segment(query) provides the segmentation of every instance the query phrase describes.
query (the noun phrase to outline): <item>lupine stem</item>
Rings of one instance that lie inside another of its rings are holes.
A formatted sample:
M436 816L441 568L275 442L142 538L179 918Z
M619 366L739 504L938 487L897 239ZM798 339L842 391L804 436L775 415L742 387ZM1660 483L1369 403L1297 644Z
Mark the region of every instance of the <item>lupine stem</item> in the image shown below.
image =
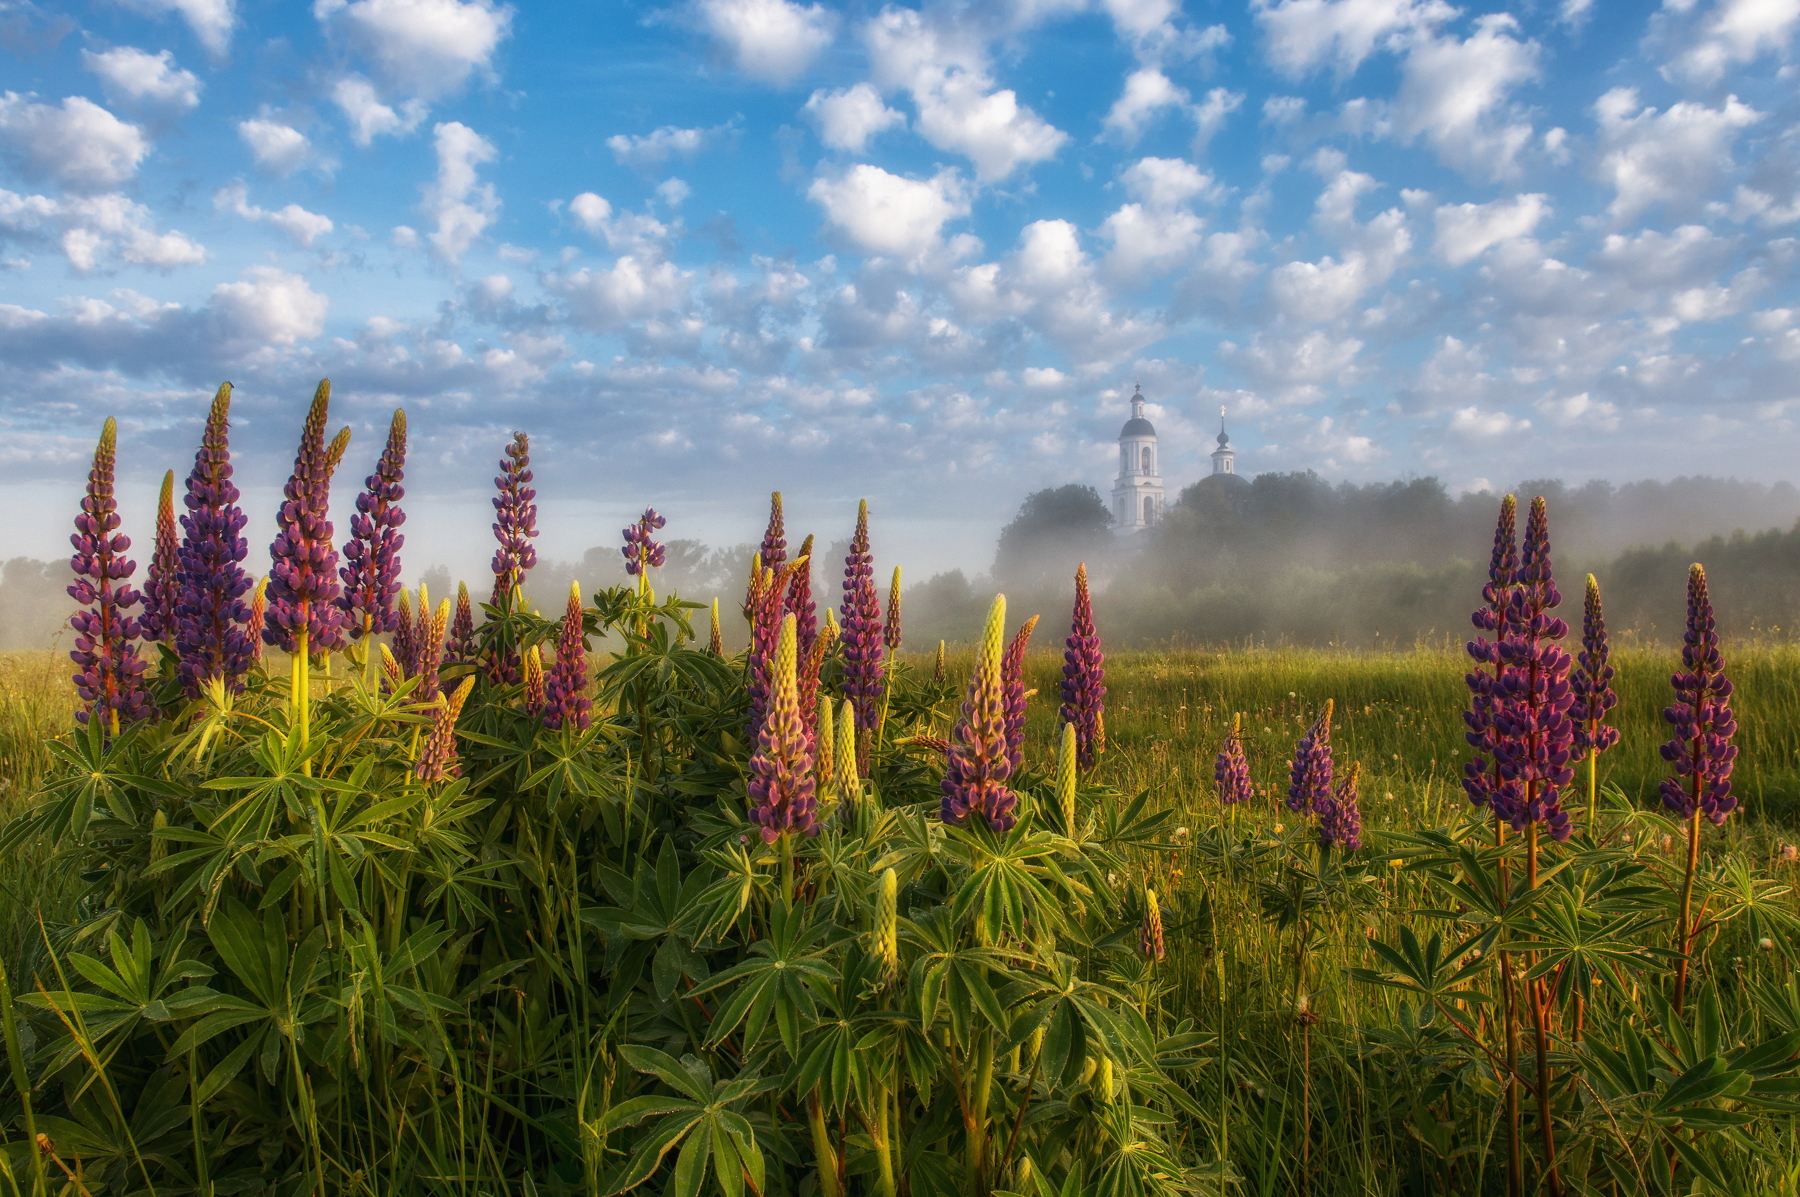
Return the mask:
M1677 932L1677 948L1680 954L1676 964L1676 983L1675 1006L1678 1016L1684 1008L1689 973L1690 955L1695 935L1692 919L1692 902L1695 874L1698 862L1702 808L1699 800L1704 778L1703 771L1696 767L1691 780L1694 793L1693 811L1687 820L1687 852L1683 884L1681 891Z

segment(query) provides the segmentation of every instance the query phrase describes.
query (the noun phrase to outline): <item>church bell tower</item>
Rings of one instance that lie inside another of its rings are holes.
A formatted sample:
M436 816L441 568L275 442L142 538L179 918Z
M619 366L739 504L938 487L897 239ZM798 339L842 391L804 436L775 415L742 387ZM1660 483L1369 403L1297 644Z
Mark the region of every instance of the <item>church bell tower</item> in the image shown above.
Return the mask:
M1159 522L1164 512L1165 492L1159 471L1157 435L1153 426L1145 416L1145 402L1139 386L1131 398L1132 414L1119 433L1120 469L1112 491L1114 531L1123 536L1137 533Z

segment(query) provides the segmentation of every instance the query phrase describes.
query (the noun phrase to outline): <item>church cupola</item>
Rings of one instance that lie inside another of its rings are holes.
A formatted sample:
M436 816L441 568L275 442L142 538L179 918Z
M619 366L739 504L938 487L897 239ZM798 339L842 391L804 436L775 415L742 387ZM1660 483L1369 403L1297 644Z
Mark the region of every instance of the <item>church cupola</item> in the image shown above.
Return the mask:
M1120 452L1119 474L1112 492L1114 527L1121 534L1134 533L1160 522L1164 509L1165 493L1159 470L1157 436L1154 427L1145 415L1145 401L1140 388L1135 388L1131 401L1131 416L1122 427L1119 439Z
M1212 467L1212 475L1235 475L1235 452L1231 447L1225 428L1225 408L1221 406L1221 428L1217 438L1217 447L1211 455Z

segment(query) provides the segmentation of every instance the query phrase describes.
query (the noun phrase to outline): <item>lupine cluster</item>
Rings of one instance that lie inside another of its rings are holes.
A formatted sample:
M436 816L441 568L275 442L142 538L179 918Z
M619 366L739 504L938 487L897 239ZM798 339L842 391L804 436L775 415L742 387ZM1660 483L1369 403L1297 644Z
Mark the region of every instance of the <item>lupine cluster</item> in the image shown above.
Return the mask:
M1490 807L1500 779L1486 758L1494 753L1494 714L1499 698L1499 675L1502 669L1497 646L1507 633L1511 593L1519 566L1516 544L1516 500L1510 493L1502 501L1490 559L1489 578L1482 591L1483 606L1471 614L1471 622L1482 634L1466 644L1467 653L1478 665L1464 677L1471 694L1471 706L1463 715L1468 728L1464 736L1475 752L1464 766L1463 788L1474 805Z
M332 524L328 517L331 467L324 440L330 389L328 381L320 382L307 417L292 474L284 490L284 500L277 514L277 534L270 547L271 567L264 641L289 653L302 649L311 655L341 649L344 612L334 604L340 592Z
M399 591L400 557L405 538L399 530L406 517L399 504L404 495L403 479L407 442L406 418L403 410L395 410L386 444L373 474L366 477L365 488L356 498L356 513L350 518L351 538L342 551L346 562L339 572L345 586L337 603L348 617L352 638L394 631L398 623L393 601Z
M649 568L661 568L665 561L665 546L653 538L652 533L666 526L666 519L653 508L646 508L637 521L622 530L623 544L621 551L626 561L626 572L633 577L645 577Z
M590 727L592 702L587 693L587 655L584 637L582 599L578 583L572 582L558 641L556 659L546 681L543 723L549 729L556 730L566 726L584 732Z
M153 552L147 571L142 596L142 611L137 620L141 637L145 642L173 641L175 626L175 607L179 584L179 548L173 504L173 470L166 472L159 495Z
M1697 810L1715 825L1722 825L1739 803L1732 793L1731 777L1738 748L1729 742L1738 728L1729 701L1734 688L1726 675L1704 568L1696 563L1690 569L1682 659L1683 670L1671 676L1677 700L1662 713L1674 730L1673 738L1659 748L1664 759L1675 766L1675 775L1662 780L1661 793L1665 808L1684 818L1691 818Z
M231 384L221 385L212 403L183 500L186 511L180 518L183 537L178 549L179 575L175 606L174 646L179 658L177 673L187 697L198 699L211 682L220 681L230 693L242 692L242 677L261 656L267 609L267 580L257 584L256 595L261 605L246 605L244 597L254 584L242 565L248 553L247 539L242 534L248 518L238 506L239 492L233 481L228 438Z
M975 669L954 733L947 771L942 781L941 819L946 825L965 826L973 816L983 818L995 832L1007 832L1014 826L1017 797L1006 785L1012 771L1007 751L1003 664L1005 598L999 595L991 607Z
M536 553L532 540L537 537L535 491L531 486L533 475L529 465L529 438L525 432L516 431L499 465L503 473L494 479L498 493L492 500L496 515L492 530L499 545L492 560L491 568L495 578L492 605L499 606L508 601L515 590L522 585L524 574L536 565ZM508 676L505 681L517 681L516 677Z
M1076 728L1078 761L1083 769L1091 769L1105 746L1104 715L1104 656L1094 623L1085 564L1081 564L1076 573L1076 592L1071 633L1066 641L1060 714L1062 721Z
M885 687L883 664L883 625L878 592L874 580L866 500L860 503L857 523L845 561L843 598L839 608L842 624L843 691L853 706L857 728L866 733L873 731L880 716L880 703ZM866 760L858 760L859 772L867 776Z
M1577 656L1577 666L1571 677L1571 688L1576 700L1570 712L1575 722L1575 748L1578 754L1604 752L1619 741L1620 731L1602 722L1620 699L1611 686L1616 670L1610 663L1608 638L1604 620L1600 590L1594 575L1588 574L1586 581L1583 627L1583 649Z
M1040 616L1034 615L1023 623L1004 653L1002 667L1004 691L1005 734L1010 774L1018 774L1022 768L1027 710L1027 695L1023 667L1027 646Z
M1255 795L1249 766L1243 746L1241 732L1241 716L1234 719L1234 724L1215 760L1215 784L1217 797L1221 805L1234 805L1248 800Z
M1546 503L1540 496L1531 505L1523 544L1521 565L1510 594L1505 619L1507 633L1493 652L1500 665L1493 694L1491 748L1501 784L1490 793L1494 811L1519 831L1540 823L1560 842L1571 834L1570 821L1560 802L1561 789L1571 783L1575 725L1568 712L1573 702L1568 676L1572 658L1554 643L1567 635L1567 623L1550 613L1562 600L1553 578Z
M1333 758L1330 737L1334 700L1327 700L1324 708L1297 744L1290 770L1290 782L1285 800L1288 810L1301 815L1314 814L1332 799L1333 775Z
M771 694L768 709L757 739L757 749L749 764L750 819L758 825L764 843L772 843L785 833L796 832L810 836L818 835L816 789L797 694L797 637L794 617L787 615L781 622L773 662Z
M1361 764L1353 763L1349 772L1328 796L1314 799L1314 812L1317 816L1319 840L1321 847L1352 851L1362 847L1361 834L1362 822L1359 803L1358 789Z
M141 598L129 581L137 564L123 555L130 547L130 537L115 531L121 524L114 492L116 424L110 416L103 425L71 543L75 551L70 561L75 577L67 592L85 607L71 619L76 636L70 656L78 668L72 680L84 708L76 715L81 724L98 717L111 733L121 724L149 718L155 713L141 681L145 666L133 641L140 635L136 619L127 613Z

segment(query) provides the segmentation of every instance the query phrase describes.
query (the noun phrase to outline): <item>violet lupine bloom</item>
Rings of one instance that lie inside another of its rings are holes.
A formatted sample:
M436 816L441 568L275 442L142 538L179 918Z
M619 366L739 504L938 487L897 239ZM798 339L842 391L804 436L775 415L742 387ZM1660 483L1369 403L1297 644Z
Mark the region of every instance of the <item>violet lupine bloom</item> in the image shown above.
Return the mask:
M455 614L447 644L445 664L473 665L476 661L472 605L466 583L459 582Z
M1104 656L1094 623L1085 564L1081 564L1076 575L1076 594L1071 633L1066 641L1065 664L1063 668L1061 720L1076 727L1078 764L1084 769L1091 769L1105 746L1104 709L1105 685Z
M405 493L402 485L407 444L407 425L404 410L395 410L386 445L374 472L365 479L365 489L356 498L356 513L350 518L351 538L342 551L346 563L339 572L345 586L337 604L347 614L353 639L395 630L398 620L393 604L399 591L400 551L404 544L404 535L398 531L406 517L399 504Z
M1678 700L1664 711L1664 718L1674 727L1674 738L1659 747L1663 758L1674 765L1676 774L1661 781L1661 793L1666 809L1688 820L1698 811L1716 825L1722 825L1738 804L1730 780L1738 750L1730 741L1738 727L1729 703L1734 685L1726 678L1704 567L1695 563L1690 570L1686 627L1682 657L1684 671L1671 676Z
M1018 774L1022 768L1027 708L1027 696L1023 668L1026 648L1040 616L1032 615L1021 627L1007 647L1003 656L1002 668L1005 735L1010 776Z
M809 534L802 543L796 561L804 559L806 563L794 573L785 598L785 609L796 616L798 655L803 662L810 656L819 633L816 603L812 593L812 555L815 537Z
M321 380L305 422L293 472L284 489L284 500L277 514L277 534L270 547L271 567L264 641L291 654L302 649L311 656L341 649L344 614L335 604L341 589L337 579L338 558L328 513L331 472L323 438L330 393L329 380Z
M1338 848L1348 852L1362 847L1360 836L1362 825L1358 794L1360 763L1353 763L1350 771L1329 796L1316 800L1314 809L1318 817L1319 842L1322 848Z
M172 470L166 472L159 495L154 547L142 594L143 612L136 618L143 641L173 641L176 623L175 610L179 584L179 544L173 507L173 490L174 476Z
M1519 567L1515 538L1516 500L1510 493L1502 500L1490 560L1489 579L1482 589L1483 606L1471 614L1471 623L1484 634L1466 644L1468 655L1478 664L1464 679L1471 693L1471 705L1463 716L1468 729L1464 736L1475 752L1464 766L1463 787L1474 806L1488 807L1500 782L1497 769L1491 767L1488 758L1495 752L1493 718L1499 698L1499 679L1503 669L1497 646L1506 635L1510 599Z
M535 547L530 542L537 536L535 491L530 485L534 477L529 465L529 439L526 433L517 430L499 465L503 473L494 480L498 493L492 501L496 514L493 530L499 545L491 565L495 578L492 605L503 606L510 603L514 591L522 585L524 573L536 565ZM516 662L508 666L507 682L516 682Z
M660 568L665 562L665 546L652 538L652 533L666 526L666 518L657 513L654 508L646 508L642 516L635 522L622 530L624 542L621 551L626 560L627 574L636 577L645 576L649 568Z
M587 694L587 653L584 639L582 598L578 583L572 583L558 642L556 659L546 679L545 702L542 718L545 727L555 731L567 725L578 731L586 731L590 726L592 701Z
M175 606L174 644L180 661L176 672L189 699L199 699L211 681L219 678L231 694L243 691L242 677L262 656L262 634L266 624L266 579L256 587L264 606L255 610L243 601L254 582L242 566L248 552L247 538L241 535L248 518L237 505L240 493L233 482L228 439L231 383L220 385L212 403L183 500L186 511L179 519L183 534L178 550L179 578Z
M782 618L773 661L772 684L767 715L757 737L758 747L749 764L749 819L758 825L763 842L772 843L790 831L812 836L818 835L816 786L797 693L797 639L795 621L791 614Z
M1217 797L1221 805L1234 805L1251 799L1255 794L1250 771L1241 736L1241 716L1234 719L1234 725L1223 744L1215 760L1215 784Z
M866 499L860 503L857 523L845 562L843 596L839 609L842 627L843 688L846 698L852 703L858 730L872 734L880 717L880 704L885 688L883 664L882 620L878 592L874 581ZM868 776L868 737L859 736L859 775Z
M763 570L767 572L776 572L787 563L782 494L778 491L771 493L770 515L764 537L759 547L759 557Z
M116 421L109 416L103 425L71 543L75 551L70 563L76 577L67 592L85 607L70 619L76 635L70 658L78 667L72 681L84 707L75 716L85 726L93 716L100 719L107 733L115 734L121 724L149 718L155 713L141 681L145 666L132 642L140 635L136 619L126 613L141 597L129 581L137 566L123 555L131 546L129 536L114 533L121 523L114 493Z
M1302 815L1312 814L1331 799L1333 780L1333 757L1329 740L1334 701L1328 699L1323 710L1297 744L1290 772L1290 781L1285 802L1290 811Z
M1576 724L1575 748L1578 755L1603 752L1616 744L1621 736L1619 730L1602 722L1619 700L1611 685L1616 671L1609 661L1609 643L1603 613L1600 590L1594 575L1588 574L1586 581L1583 627L1583 651L1577 655L1577 666L1571 677L1571 687L1576 699L1570 713Z
M883 643L890 656L898 652L902 644L902 626L901 621L902 599L902 572L900 566L895 566L893 573L889 593L888 604L883 634ZM1037 617L1033 616L1034 624Z
M994 832L1007 832L1014 826L1017 797L1005 784L1012 773L1007 751L1003 662L1005 597L997 596L991 607L970 685L952 739L947 770L942 782L941 821L950 826L965 826L973 816L983 818Z
M1492 738L1496 767L1502 784L1492 792L1493 809L1517 831L1542 823L1559 842L1572 834L1568 816L1559 803L1561 790L1573 780L1572 755L1575 726L1568 713L1573 700L1568 678L1572 657L1554 643L1567 635L1567 623L1550 613L1562 598L1553 578L1545 500L1538 496L1531 505L1523 545L1521 564L1505 617L1509 632L1496 649L1501 668L1492 716Z
M783 617L787 614L785 599L793 573L804 566L790 563L775 574L760 573L761 583L752 589L754 605L750 613L751 628L746 689L750 707L749 733L753 741L761 727L773 687L772 672Z

